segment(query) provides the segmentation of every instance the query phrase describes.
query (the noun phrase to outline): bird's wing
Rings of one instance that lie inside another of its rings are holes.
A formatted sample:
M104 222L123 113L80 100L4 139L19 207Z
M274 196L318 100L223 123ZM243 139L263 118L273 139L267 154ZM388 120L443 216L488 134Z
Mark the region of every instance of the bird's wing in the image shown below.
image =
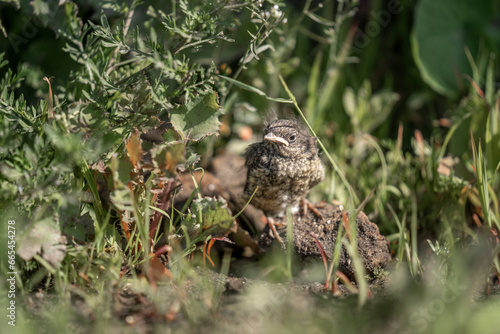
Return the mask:
M260 147L260 143L256 143L251 145L246 149L245 154L245 164L249 169L262 167L262 161L261 157L263 153Z

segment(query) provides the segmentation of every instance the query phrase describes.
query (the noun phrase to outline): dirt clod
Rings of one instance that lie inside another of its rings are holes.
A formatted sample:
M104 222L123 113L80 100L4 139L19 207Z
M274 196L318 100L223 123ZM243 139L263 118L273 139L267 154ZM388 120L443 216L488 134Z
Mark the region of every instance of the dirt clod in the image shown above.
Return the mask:
M318 218L314 213L309 210L303 217L300 212L293 216L293 246L295 250L305 262L314 261L321 261L321 251L315 240L316 237L329 260L332 257L337 237L339 226L342 222L342 212L339 206L330 204L326 204L317 208L323 218ZM368 219L364 213L360 212L356 218L358 246L358 252L364 264L367 273L372 274L379 268L382 269L386 267L391 258L388 240L380 234L378 227ZM342 246L339 264L339 270L346 274L350 279L354 279L354 271L351 260L344 245ZM259 245L265 252L277 242L271 232L269 234L269 228L266 228L260 236ZM286 243L286 226L276 228L280 236ZM276 223L286 225L286 217L279 217L274 219Z

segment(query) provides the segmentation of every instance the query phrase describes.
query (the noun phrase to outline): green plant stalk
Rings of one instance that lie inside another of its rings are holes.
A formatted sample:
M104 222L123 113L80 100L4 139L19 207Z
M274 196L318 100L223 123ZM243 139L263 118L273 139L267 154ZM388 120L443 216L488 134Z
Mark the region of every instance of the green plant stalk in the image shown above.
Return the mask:
M345 65L350 52L354 35L354 29L348 34L346 39L342 45L338 54L335 46L338 42L338 38L331 42L330 53L328 57L328 61L327 68L330 69L327 73L324 82L320 85L323 87L318 95L321 97L317 104L318 115L316 115L316 120L320 120L325 119L324 114L331 102L331 96L338 85L340 78L339 72L343 65ZM343 8L343 2L339 2L339 7L336 12L337 14L335 20L335 32L338 34L341 25L344 18L342 14ZM315 126L320 126L316 122Z
M133 206L135 221L135 225L137 229L138 233L138 237L137 242L139 243L135 245L135 249L138 250L140 244L141 248L142 254L142 260L146 260L149 255L149 220L146 220L146 216L149 217L149 209L147 208L147 204L149 204L149 201L145 201L146 204L146 210L142 211L140 205L138 198L132 193L133 202ZM144 218L141 214L141 212L144 212Z
M479 85L481 85L480 78L481 80L481 76L480 74L481 72L478 67L468 47L465 47L464 50L465 53L469 63L471 67L472 73L472 77L474 81L475 82Z
M414 193L412 193L411 196L412 209L411 220L411 230L410 234L411 240L411 253L410 270L413 277L415 277L419 272L418 250L417 237L417 228L418 224L417 213L418 206L416 197Z
M169 233L170 235L173 231L173 226L176 226L181 219L181 215L183 215L186 211L194 198L194 196L198 193L196 187L192 192L187 200L184 204L180 211L174 208L174 206L172 206L172 210L174 210L180 214L176 217L176 218L173 224L170 224L169 229ZM174 197L175 199L175 194Z
M173 216L172 214L172 216L163 210L157 208L153 205L154 201L152 197L150 192L152 185L153 180L156 175L152 172L150 176L148 179L145 184L146 190L148 194L147 198L147 202L145 202L145 206L148 210L147 215L148 216L146 221L150 222L149 218L151 210L159 212L170 220L170 224L168 225L171 225L171 220ZM151 250L152 251L158 240L158 238L161 233L160 229L160 225L159 224L156 228L155 234L150 242ZM173 204L172 202L172 206L173 208Z
M352 241L348 242L344 239L343 243L345 246L347 251L350 256L356 279L356 282L358 286L358 308L360 308L365 304L367 300L369 295L369 291L368 284L365 277L366 275L364 265L357 252L357 244L352 245Z
M170 213L170 218L168 221L168 233L165 237L167 241L168 239L168 238L172 233L173 232L175 223L173 219L175 212L177 212L179 211L175 209L175 205L174 205L177 192L177 189L175 189L173 194L172 197L172 201ZM177 217L177 219L179 219L181 215L180 213ZM190 203L192 199L192 197L190 197L189 202Z
M470 117L471 117L471 113L469 112L462 117L451 127L446 136L440 149L440 151L437 158L437 163L441 162L446 152L447 147L453 135L462 123L465 120Z
M313 135L317 140L321 148L327 157L330 163L342 181L345 187L347 188L350 195L353 200L355 205L359 204L359 199L356 195L352 187L345 177L343 173L335 162L330 154L309 123L303 113L301 109L298 105L297 101L295 97L288 87L283 77L279 73L279 78L287 94L291 100L295 108Z
M159 229L157 229L152 239L150 236L150 232L151 210L149 206L152 199L151 187L151 183L146 183L145 198L143 198L141 210L144 216L143 222L144 226L143 232L147 233L142 236L143 242L145 242L144 250L144 254L145 258L149 258L149 253L153 251L154 240L157 236Z
M477 149L473 136L471 131L471 142L473 157L473 159L476 175L479 195L483 212L484 218L487 223L489 228L492 228L492 224L489 195L489 189L488 184L486 179L487 175L486 166L483 155L481 141L479 141Z
M487 168L493 175L495 172L495 163L498 162L497 169L500 164L500 102L500 97L496 102L494 107L492 106L490 107L490 111L487 119L485 136L486 152L488 158L487 163Z
M348 247L347 249L352 261L355 275L359 290L358 307L362 307L365 303L369 295L369 291L368 284L366 278L366 273L364 265L359 255L358 250L357 225L356 219L358 215L363 209L365 205L369 202L375 191L374 187L369 194L355 210L353 215L350 217L351 239L349 240L350 244L350 250ZM352 202L351 205L355 205Z
M493 212L491 216L491 218L496 225L497 225L498 229L500 229L500 220L499 203L498 198L493 188L490 184L488 184L488 188L491 198L492 208Z
M489 60L487 69L486 74L485 97L486 100L490 107L491 108L492 108L495 102L495 97L494 99L495 91L495 57L497 57L493 54L489 54Z
M294 248L293 245L293 219L292 215L291 208L288 204L286 210L287 224L287 228L286 233L287 237L286 256L286 274L289 279L292 279L293 275L292 274L292 264Z
M344 231L344 228L342 222L340 222L334 247L334 252L333 250L332 258L327 275L327 281L332 284L333 284L333 280L337 279L335 274L336 272L338 268L340 259L340 253L342 245L342 241L346 235L346 231Z
M95 237L90 250L89 259L86 263L83 270L84 273L88 273L87 272L94 260L95 253L100 254L104 251L105 245L105 232L109 226L109 220L111 216L111 210L108 210L106 217L100 225L98 220L94 221ZM114 229L113 227L113 231L117 231Z
M223 255L222 260L220 271L220 274L226 277L228 276L230 265L231 264L232 250L227 248ZM212 304L215 312L221 303L224 295L224 290L222 289L212 288L211 292L212 298L216 302Z
M195 189L197 196L198 194L198 199L202 199L201 190L192 172L190 173L194 186L195 184ZM199 206L198 211L198 216L197 214L198 222L202 228L203 226L203 221L202 210ZM202 175L200 179L200 184L204 176L204 169L202 168L198 168L193 171L200 170L202 171Z
M41 256L37 254L36 253L33 257L36 261L42 265L49 273L55 276L57 276L58 271L47 261Z
M186 240L186 246L182 253L182 256L185 257L190 254L196 250L196 244L193 242L192 242L186 229L182 226L183 233Z
M396 257L399 261L397 262L396 267L397 269L401 264L403 259L404 253L404 245L406 242L406 217L407 213L406 211L404 212L402 220L400 220L396 213L390 204L387 205L399 229L398 238L398 245L396 253Z
M248 200L245 204L243 208L235 215L233 217L234 221L235 220L243 213L246 208L250 203L255 195L259 187L257 186L256 188Z
M275 102L284 103L292 103L292 101L290 100L279 98L274 98L270 96L269 97L266 93L259 89L247 84L229 77L222 75L216 75L219 77L241 88L264 97L268 100Z
M222 260L222 263L220 273L225 276L228 276L230 266L231 262L232 251L233 250L228 248L224 253Z
M324 54L320 52L315 58L312 68L308 83L308 96L306 104L307 110L311 118L312 116L312 124L318 124L316 114L312 111L316 111L317 99L318 93L318 89L320 78L320 72L322 59Z
M357 285L359 290L358 295L358 308L361 308L366 302L369 293L368 284L366 280L366 274L363 262L359 256L358 249L357 226L356 218L359 210L349 210L354 214L350 214L349 220L350 234L349 240L343 239L342 243L346 248L348 254L351 260L352 265ZM354 205L351 200L350 206L353 207Z
M336 176L335 178L336 172L333 170L331 170L331 175L329 189L327 196L327 202L330 202L335 199L334 198L336 183Z
M487 179L487 174L486 165L481 145L479 145L478 156L478 161L479 163L477 167L479 172L477 173L478 177L478 185L480 189L481 198L483 213L487 222L489 227L491 228L493 227L492 220L492 214L490 206L490 199L489 192L490 188Z
M387 197L386 192L388 176L388 172L387 163L384 155L381 148L380 147L370 135L364 133L363 137L368 143L372 145L377 152L378 153L382 168L382 184L380 184L378 188L379 188L381 192L382 202L386 202Z
M149 205L149 209L154 210L152 211L156 211L160 213L168 218L170 218L170 214L152 205Z
M97 216L97 220L103 221L105 214L99 194L97 185L96 180L91 171L86 161L82 160L81 169L83 173L83 176L87 184L92 195L92 200L93 206Z

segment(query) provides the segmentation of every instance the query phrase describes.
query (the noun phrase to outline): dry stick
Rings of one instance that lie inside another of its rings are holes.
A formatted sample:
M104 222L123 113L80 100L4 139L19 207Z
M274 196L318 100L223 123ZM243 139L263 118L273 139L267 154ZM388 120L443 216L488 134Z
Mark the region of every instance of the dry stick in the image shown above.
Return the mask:
M326 291L329 287L330 275L328 268L328 263L326 254L323 247L322 246L315 233L311 231L309 233L313 238L314 242L315 240L316 245L320 252L324 266L325 270L326 277L325 281L324 288Z
M161 195L160 193L158 205L161 210L165 212L168 210L170 205L171 205L172 201L173 194L177 186L176 187L177 178L172 179L174 180L169 180L162 190ZM155 212L151 221L150 235L148 236L151 238L156 235L159 224L163 215L160 211L155 211Z
M352 293L358 293L359 291L350 281L348 277L343 273L337 270L336 275L343 283Z
M48 117L50 118L54 118L53 99L53 95L50 80L55 77L53 77L53 76L49 78L45 76L44 78L43 76L43 80L47 82L49 87L48 97L47 101L47 105Z

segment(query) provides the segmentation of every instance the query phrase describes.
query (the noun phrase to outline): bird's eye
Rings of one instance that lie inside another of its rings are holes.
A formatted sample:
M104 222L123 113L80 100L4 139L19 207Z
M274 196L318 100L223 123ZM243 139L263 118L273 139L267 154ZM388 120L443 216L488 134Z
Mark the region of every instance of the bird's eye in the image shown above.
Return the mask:
M297 135L294 134L290 135L289 140L289 142L294 142L296 140L296 136Z

